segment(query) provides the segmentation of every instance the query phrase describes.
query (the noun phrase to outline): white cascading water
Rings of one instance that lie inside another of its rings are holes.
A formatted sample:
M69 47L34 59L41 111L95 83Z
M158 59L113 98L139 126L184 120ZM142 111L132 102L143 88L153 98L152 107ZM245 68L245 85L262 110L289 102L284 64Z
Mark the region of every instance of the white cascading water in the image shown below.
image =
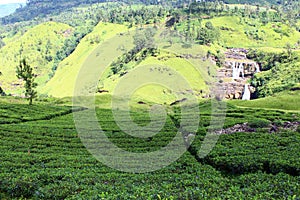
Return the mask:
M232 65L232 71L233 69L232 78L234 79L238 79L242 73L242 78L244 78L244 67L242 63L240 64L238 65L240 66L236 66L237 63L233 62Z
M235 79L239 78L239 69L240 68L236 67L236 63L234 61L232 64L232 71L233 69L232 75L233 79Z
M243 95L242 100L251 100L251 92L249 86L249 84L245 84L244 94Z
M239 66L239 70L238 68L239 72L238 70L238 75L239 77L242 72L242 78L244 78L244 65L241 63Z
M256 71L256 73L259 73L260 72L260 68L259 64L255 63Z

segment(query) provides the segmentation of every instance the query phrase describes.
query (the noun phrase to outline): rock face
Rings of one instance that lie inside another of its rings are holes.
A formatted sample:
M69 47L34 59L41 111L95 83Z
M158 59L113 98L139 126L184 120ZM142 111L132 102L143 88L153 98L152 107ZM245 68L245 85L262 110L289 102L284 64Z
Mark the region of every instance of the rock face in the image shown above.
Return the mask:
M221 135L224 134L231 134L241 132L245 132L249 133L257 131L253 128L249 127L248 123L243 123L245 124L237 124L232 127L225 129L223 129L215 131L215 134Z
M252 132L256 132L256 130L255 128L251 128L247 122L242 124L237 124L233 126L226 129L223 129L214 131L214 133L218 135L227 134L232 134L240 132L250 133ZM274 124L270 124L268 128L269 129L269 133L275 133L280 131L281 130L286 130L297 131L297 129L300 125L300 123L299 121L291 122L284 122L284 124L279 126L278 126Z
M248 59L246 55L248 50L240 48L227 49L229 50L225 54L225 62L223 67L218 70L217 78L221 81L218 85L218 89L223 90L224 98L229 99L236 99L251 100L251 92L255 90L248 84L248 80L250 80L254 74L260 72L260 68L259 64L252 60Z

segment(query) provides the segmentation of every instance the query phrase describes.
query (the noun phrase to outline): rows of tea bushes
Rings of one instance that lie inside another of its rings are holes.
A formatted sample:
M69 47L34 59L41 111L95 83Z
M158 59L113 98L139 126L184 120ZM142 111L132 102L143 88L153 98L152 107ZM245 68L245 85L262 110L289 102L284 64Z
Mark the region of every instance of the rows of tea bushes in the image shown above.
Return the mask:
M257 131L250 133L238 133L223 135L221 135L216 145L210 154L204 158L200 158L197 154L202 144L203 139L206 134L211 121L211 117L209 111L211 109L210 104L206 104L206 106L202 105L201 121L196 138L190 150L202 163L208 164L221 171L231 174L237 174L254 173L260 171L273 174L277 174L281 172L296 176L300 176L300 159L299 154L300 148L298 144L300 143L300 134L291 130L281 128L280 132L274 133L270 133L270 124L281 125L287 121L299 121L299 113L287 113L280 111L257 109L247 109L237 108L229 105L226 110L226 117L223 128L227 128L237 124L241 124L246 123ZM179 118L181 117L178 113L175 117Z
M295 176L300 176L300 160L299 153L300 149L299 145L300 141L300 134L289 131L277 133L278 134L254 133L240 133L221 136L217 144L213 150L207 157L203 159L203 162L211 165L219 170L234 174L242 174L252 172L262 171L268 173L276 174L282 172Z
M43 119L44 120L50 119L55 117L67 114L72 112L72 108L70 107L64 106L58 107L56 106L34 105L8 104L0 103L0 124L6 124L22 122L39 120ZM80 108L75 108L75 110L80 110Z
M263 133L248 134L244 133L222 136L216 147L205 160L197 160L197 156L191 151L187 151L177 161L166 167L154 172L142 174L125 173L110 168L95 159L84 146L76 130L72 113L45 120L40 120L14 123L10 124L0 124L0 199L247 199L251 198L260 199L295 199L300 198L299 174L294 174L280 168L269 171L258 168L251 170L247 167L266 160L273 166L292 167L296 170L300 163L296 158L300 136L296 133L286 132L271 135ZM96 109L100 124L108 138L118 147L128 151L141 153L155 151L166 145L176 134L179 115L167 117L165 125L157 135L146 139L131 137L118 127L110 110ZM148 112L131 112L131 118L138 124L146 125L151 121ZM207 127L200 123L199 134L192 145L193 149L199 148ZM246 166L243 171L233 174L231 169L235 169L235 163ZM63 109L58 107L49 108L49 113L45 105L43 114L59 112ZM210 107L202 104L201 110L207 114L203 117L209 117ZM43 108L43 106L31 107L33 112ZM122 122L129 122L125 113ZM285 116L289 119L289 114L281 113ZM232 118L225 125L231 124ZM5 111L11 112L8 106ZM281 147L278 142L282 142ZM257 158L255 163L253 158ZM246 114L252 113L247 111ZM275 156L280 159L276 160ZM185 118L189 116L181 116Z
M210 197L216 197L220 192L228 187L229 182L217 171L210 166L199 164L193 156L187 152L177 161L171 165L159 171L146 174L135 174L119 172L103 165L90 155L81 143L74 126L72 115L66 115L55 119L6 125L0 125L1 140L0 151L2 152L0 156L1 161L0 185L1 197L6 198L16 198L63 199L67 198L74 199L97 199L102 198L106 199L127 198L125 199L148 198L156 199L163 198L196 198L197 196ZM107 133L115 143L124 148L132 150L144 148L146 149L147 145L120 139L119 128L114 124L111 128L115 135L111 132ZM151 142L148 145L155 147L162 145ZM108 116L100 119L108 122ZM105 125L109 127L109 122Z

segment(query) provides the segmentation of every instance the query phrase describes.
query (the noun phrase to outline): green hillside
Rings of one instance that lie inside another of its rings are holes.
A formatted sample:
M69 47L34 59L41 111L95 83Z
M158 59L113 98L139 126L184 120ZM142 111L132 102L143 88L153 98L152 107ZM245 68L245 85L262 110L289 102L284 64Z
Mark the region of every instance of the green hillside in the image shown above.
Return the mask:
M103 200L128 199L170 200L274 199L300 200L300 27L300 3L295 0L288 1L256 0L193 1L187 0L120 0L27 0L27 6L4 18L0 27L0 199L64 199L68 200L87 199ZM16 67L23 58L33 68L18 69L18 76L26 80L17 80ZM39 85L36 89L34 81Z
M103 69L102 74L99 74L99 90L107 92L111 95L118 84L130 84L131 74L138 72L134 71L144 66L159 66L146 68L140 72L140 76L134 77L134 81L141 81L149 76L156 76L158 82L163 81L162 84L172 84L178 75L185 78L189 82L189 87L174 86L173 90L174 94L170 93L172 89L159 86L155 84L140 88L136 91L132 97L136 102L140 101L165 103L169 104L179 99L184 98L184 94L193 94L200 98L207 97L209 89L205 81L208 81L207 69L210 65L213 72L214 68L209 61L202 61L199 58L195 59L191 58L187 59L180 57L180 55L189 54L196 56L203 55L206 53L201 46L197 46L187 49L183 49L178 43L171 46L165 46L166 42L158 37L159 34L155 37L156 43L161 48L157 56L151 56L140 62L133 61L127 64L126 69L120 71L115 74L112 73L112 69L109 65L113 62L126 51L130 50L133 46L132 41L136 31L127 32L126 26L115 25L108 23L100 23L92 33L83 38L81 42L73 53L60 64L54 76L40 92L55 97L65 97L73 95L75 84L80 81L77 77L79 71L83 64L87 65L91 68L99 66ZM99 36L100 40L99 44L95 43L91 45L91 41L95 36Z
M174 52L178 54L188 54L205 56L207 51L216 53L218 49L224 49L224 47L233 47L258 48L263 51L282 52L287 43L296 45L300 37L300 33L293 28L282 23L270 23L263 25L259 20L255 20L248 18L242 18L242 22L240 17L231 17L216 17L212 19L203 21L202 24L209 21L220 30L220 38L216 44L211 46L201 45L196 43L187 48L182 48L182 42L178 36L169 36L167 40L157 36L165 31L160 30L155 39L161 53L158 57L150 57L141 63L132 62L123 73L130 73L136 66L148 64L156 64L168 66L174 69L193 82L192 87L196 94L203 97L208 91L206 83L204 82L208 80L207 67L212 64L202 62L196 59L192 59L176 58L176 56L167 56L167 62L163 61L166 56L164 52ZM119 33L126 32L126 27L124 26L100 23L91 34L86 36L81 42L73 54L62 62L59 66L54 78L49 81L46 86L40 90L43 93L52 96L59 97L72 96L77 74L81 66L94 49L94 55L90 55L90 60L97 59L97 57L109 59L105 56L100 52L110 52L110 61L104 61L107 63L113 62L118 56L113 56L115 51L120 51L120 47L126 47L124 51L131 49L130 42L122 46L121 41L127 35L115 36ZM114 88L123 77L119 73L115 75L110 74L110 69L107 69L104 75L101 79L101 89L112 93ZM154 98L150 95L153 88L149 87L143 90L137 96L149 97ZM252 32L259 35L262 33L262 39L253 38L246 33ZM192 69L188 66L196 67L200 77L193 77ZM184 22L178 25L180 31L187 25ZM157 94L165 93L163 88L157 88ZM94 62L94 63L104 68L109 66L101 66L102 61ZM156 98L157 101L164 99L159 94ZM196 20L191 23L196 26L200 26ZM101 38L97 43L92 41L97 37ZM174 44L169 45L169 40L173 40ZM167 102L175 99L173 95ZM281 68L282 71L288 71L284 68ZM109 44L115 41L115 45ZM57 87L62 84L64 87ZM202 94L197 93L202 90ZM165 100L169 98L167 94ZM114 39L108 40L114 36ZM279 27L281 32L278 33Z
M55 56L58 49L62 48L65 40L71 35L73 30L70 26L60 23L51 22L47 22L29 29L26 33L20 37L17 37L16 40L10 42L0 50L0 54L1 58L0 63L2 75L0 79L1 86L7 93L11 93L15 94L22 87L22 83L16 77L16 67L19 63L20 57L27 59L29 64L34 68L34 73L37 75L36 82L41 86L47 81L49 80L49 74L51 74Z
M169 104L177 100L185 98L186 96L194 94L199 98L201 98L207 95L209 90L199 68L203 68L204 62L199 62L197 66L186 59L180 58L171 52L167 51L161 51L159 55L154 57L154 56L149 57L140 63L130 63L126 70L114 75L111 72L111 68L108 68L101 80L101 85L102 89L113 93L114 89L121 84L123 88L125 83L126 84L130 85L132 81L137 82L143 82L143 80L150 80L150 77L156 77L156 83L149 82L148 84L140 88L136 88L136 90L131 98L137 102L142 101L154 102L162 104ZM179 77L184 77L188 84L188 87L183 84L181 86ZM175 78L178 82L179 81L177 86L174 82ZM166 86L172 87L170 89ZM108 76L104 75L108 74Z
M72 96L74 91L74 86L79 72L82 66L91 53L96 51L99 53L92 56L96 58L103 53L112 54L114 53L111 51L116 51L119 46L118 41L114 41L117 48L111 48L110 44L103 44L106 48L105 50L102 46L104 41L111 41L110 39L120 33L127 31L127 27L123 25L119 25L107 23L99 23L94 29L91 33L84 37L79 44L74 52L67 58L60 63L56 72L53 78L47 83L45 87L41 89L40 93L46 94L50 96L61 97ZM96 64L101 68L101 61L97 62L96 61L92 64ZM94 41L97 40L97 42Z
M262 108L278 110L282 110L299 111L300 94L299 90L297 91L287 91L278 93L272 96L267 97L250 101L232 101L233 104L241 107L245 107L254 108L252 107L258 108Z
M6 93L12 93L20 88L13 72L14 68L9 66L16 66L19 58L16 53L23 48L24 56L30 57L29 64L36 68L37 80L39 85L38 92L44 96L64 97L73 95L73 88L80 68L88 57L94 65L100 65L104 68L109 66L111 62L115 61L119 55L131 49L130 42L121 44L122 37L127 37L125 33L129 27L134 30L144 26L156 26L159 30L155 39L162 56L167 52L204 57L210 54L221 58L226 49L231 47L260 49L264 51L282 51L288 44L293 48L298 48L300 33L296 27L286 21L292 22L286 12L282 12L279 8L269 9L265 7L248 6L232 4L226 5L217 2L201 3L195 3L191 5L190 16L187 10L185 1L181 1L176 4L166 4L166 8L159 6L130 6L126 3L122 4L97 4L93 1L85 2L75 2L71 1L67 3L59 1L50 3L46 2L30 1L27 7L18 11L19 14L29 9L42 9L45 13L37 12L37 14L46 14L48 20L60 21L69 18L66 22L74 28L62 27L67 31L63 37L57 38L52 34L47 35L43 33L56 31L58 36L61 30L50 30L45 24L57 24L57 29L62 23L52 22L45 23L35 26L35 22L22 22L11 30L7 24L2 31L9 30L9 33L2 33L2 42L7 45L1 49L0 53L12 58L4 58L0 64L4 67L1 71L3 75L0 79L2 86ZM207 62L202 62L192 58L172 58L167 62L162 62L152 57L142 63L166 65L177 70L189 71L189 65L193 65L201 75L193 78L190 73L185 73L188 79L195 80L192 89L199 96L207 96L208 91L207 80L211 78L210 70L215 71L216 67ZM114 87L123 77L119 74L111 76L107 73L100 84L103 90L111 93ZM141 63L131 62L129 70L121 72L126 74ZM162 4L166 2L143 1L142 4ZM277 79L286 79L284 73L278 73ZM287 71L288 65L282 65L281 72ZM52 13L51 10L59 6L57 12ZM37 39L28 39L26 35L31 35ZM175 67L179 64L187 66L185 68ZM35 37L33 31L42 32ZM95 27L92 26L100 21L104 21ZM101 54L102 51L112 53L105 55ZM148 88L141 93L146 93L152 89ZM71 6L64 12L64 6ZM298 64L296 63L291 69L297 68ZM203 40L203 34L209 40ZM86 3L94 6L80 5ZM212 26L212 30L204 27ZM110 57L110 61L102 61ZM20 30L13 34L14 29ZM273 86L276 82L269 81ZM27 28L30 23L33 28ZM114 40L107 41L114 36ZM160 93L164 89L157 89ZM174 7L179 7L178 12ZM179 5L185 5L183 9ZM44 42L42 38L48 38ZM116 43L110 46L111 42ZM123 34L117 37L119 33ZM48 12L45 7L49 8Z
M221 46L228 47L233 47L256 48L265 47L284 48L288 44L295 45L298 43L300 36L300 32L296 30L296 27L291 26L287 24L280 22L271 22L264 24L259 19L255 19L246 17L236 16L227 16L223 17L215 17L211 19L207 19L200 21L203 27L205 23L210 22L219 29L220 33L220 37L218 42ZM195 19L190 22L192 26L200 27L199 19ZM179 24L179 30L184 30L187 26L187 22Z

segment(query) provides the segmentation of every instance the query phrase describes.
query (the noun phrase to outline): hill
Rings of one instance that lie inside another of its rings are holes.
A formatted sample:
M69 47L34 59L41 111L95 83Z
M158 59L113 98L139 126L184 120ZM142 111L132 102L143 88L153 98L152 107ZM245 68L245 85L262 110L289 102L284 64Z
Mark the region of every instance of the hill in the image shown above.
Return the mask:
M49 80L49 76L52 72L53 65L57 50L63 47L65 40L73 33L73 28L65 24L53 22L46 22L34 27L30 29L23 35L14 37L7 45L0 49L0 54L2 59L0 60L1 70L2 75L0 79L1 86L7 94L11 93L15 93L20 90L22 84L16 77L16 67L19 63L20 57L26 58L28 62L34 69L34 72L37 76L36 81L41 87L47 81Z
M283 52L289 44L293 52L298 47L300 34L297 28L287 23L286 15L279 10L258 9L254 6L232 5L228 6L214 2L193 4L189 15L186 8L175 9L171 6L180 6L169 4L165 7L152 5L151 6L131 5L116 3L95 4L91 6L81 5L82 1L75 3L71 1L58 5L63 6L70 5L69 9L51 14L44 19L52 21L47 23L62 24L58 22L68 18L67 22L71 27L69 33L70 37L58 39L63 45L46 53L47 41L35 41L30 44L32 49L37 49L36 53L42 55L33 60L33 53L27 50L37 71L37 80L39 84L38 92L44 96L64 97L72 95L77 76L82 65L89 61L92 67L101 66L105 71L100 81L98 90L102 93L112 92L114 87L126 76L142 65L147 64L163 65L185 74L187 79L193 80L192 89L181 89L181 93L191 92L200 97L208 97L209 80L216 70L216 65L212 66L209 60L220 66L223 61L226 50L233 47L239 48L258 49L262 51ZM18 59L17 54L10 53L21 50L21 46L18 40L32 40L25 37L27 33L23 34L27 28L29 33L33 28L36 32L45 28L40 25L36 26L40 22L19 22L11 28L9 24L2 29L10 32L2 34L3 41L7 44L1 49L2 55L14 55L14 62L2 60L2 64L5 68L2 73L2 87L6 93L12 93L13 89L19 94L20 83L15 79L14 69L7 71L8 66L16 65ZM141 52L135 56L136 61L131 61L124 66L120 63L121 70L115 73L110 65L132 48L132 40L139 29L154 26L158 31L155 37L158 53L157 55L148 55L144 58ZM285 80L289 75L285 73L288 69L297 72L297 67L299 63L295 62L292 68L286 63L276 70L276 80L270 80L271 69L265 67L266 63L259 59L255 61L260 64L264 72L255 77L260 80L258 85L254 85L259 92L254 97L263 97L273 93L265 92L266 88L275 86L274 93L279 92L287 86L291 88L296 80L283 87ZM138 94L136 98L159 101L165 98L166 102L171 103L175 98L164 89L148 87ZM49 3L45 1L30 1L27 8L41 8ZM151 93L152 89L163 95L152 99ZM163 2L142 1L144 5L164 3ZM195 68L199 72L199 76L193 76L195 73L187 73ZM11 37L6 35L13 33L15 28L21 30ZM48 38L53 36L41 35L40 37ZM51 2L52 7L58 6ZM186 3L184 0L176 3ZM179 64L186 67L180 68ZM38 68L43 65L43 70ZM163 79L168 80L171 76ZM143 57L142 61L138 57ZM264 85L259 85L261 81Z
M51 1L45 0L28 0L26 6L25 6L16 10L16 12L11 15L5 17L1 19L3 24L6 24L18 22L33 20L36 17L44 17L49 14L56 15L64 11L83 4L90 4L100 2L104 2L101 0L88 0L90 1L82 0L69 0L71 1L55 0Z
M67 58L60 63L56 72L53 78L47 83L45 87L41 89L41 93L44 93L50 96L61 97L72 96L77 77L81 67L89 56L93 56L93 58L97 58L101 52L113 55L113 51L115 51L119 46L118 42L121 42L121 40L117 41L113 41L117 48L113 49L109 43L105 45L105 49L101 46L104 42L111 41L110 39L118 34L126 31L127 27L123 25L118 25L107 23L99 23L92 32L83 38L73 53ZM101 67L101 60L96 60L92 62ZM94 40L99 40L95 43ZM94 52L97 50L98 54ZM109 57L105 58L109 60Z
M7 16L1 19L2 23L5 24L32 20L37 17L42 18L50 14L52 15L56 15L67 10L83 5L91 5L96 3L107 2L117 2L113 0L67 0L69 1L57 0L50 1L46 0L29 0L25 6L16 10L16 12L9 16ZM153 0L136 0L132 1L124 0L119 1L119 3L130 4L157 5L169 6L177 8L181 8L186 7L190 4L191 0L181 0L177 1L159 0L161 1ZM264 0L227 0L223 3L232 4L240 4L261 5L281 5L282 1ZM208 2L214 2L213 0Z
M177 87L175 91L179 94L176 94L169 93L170 89L151 84L146 87L136 91L133 98L136 102L140 101L157 102L169 104L179 99L178 95L183 96L186 94L195 94L200 98L204 97L208 95L208 87L205 81L208 81L207 66L211 66L211 72L214 68L209 61L202 61L201 59L206 53L201 46L196 46L192 48L183 49L178 43L168 47L166 40L161 40L160 33L164 31L159 29L155 37L156 45L160 47L160 52L153 56L147 56L144 60L140 61L133 60L125 65L127 66L113 73L113 66L109 66L134 46L132 42L135 35L138 30L128 31L126 27L118 25L118 26L108 23L100 23L91 34L87 35L81 42L73 53L60 64L54 76L41 91L41 92L54 97L61 97L72 96L76 82L81 81L78 75L80 68L84 65L88 65L90 69L97 68L97 66L102 68L102 74L99 74L100 78L99 89L100 93L104 92L112 94L116 86L121 83L130 85L131 73L136 74L135 70L143 66L151 65L159 66L158 68L146 69L142 72L139 72L139 78L134 78L134 82L141 81L151 75L158 77L157 81L170 85L179 74L189 82L190 88L182 87ZM99 35L100 40L100 44L91 44L91 40L95 35ZM190 58L185 58L185 55L190 55ZM139 54L136 57L136 59L143 55ZM89 73L82 70L81 73ZM58 86L63 84L63 88Z
M187 26L187 23L191 23L191 26L199 27L204 26L204 23L211 22L213 26L217 27L220 33L220 37L218 42L220 46L231 48L232 47L256 48L265 47L272 47L281 49L286 47L287 44L291 44L293 47L297 46L300 36L300 32L294 27L287 24L283 22L272 22L262 23L261 19L255 19L246 17L234 16L226 16L222 17L215 17L211 19L205 19L201 21L201 26L198 19L192 19L190 22L186 21L183 22L178 25L178 30L183 32Z
M199 60L191 58L178 58L170 56L166 56L168 52L175 52L178 54L205 57L207 52L210 51L216 54L217 50L233 47L255 48L262 49L262 51L282 52L288 43L297 44L300 33L288 25L279 22L275 23L270 22L264 25L258 20L244 17L241 22L239 17L215 17L212 19L203 20L202 24L210 22L220 30L220 38L217 45L208 46L195 43L188 48L184 48L179 44L182 44L179 36L166 36L164 40L161 36L169 32L160 27L156 37L156 43L161 51L159 57L150 57L140 63L133 62L129 63L125 70L113 75L110 68L107 69L101 80L101 90L111 92L118 82L124 78L122 74L131 73L137 66L147 64L157 64L170 67L176 69L177 64L186 67L177 67L177 71L186 70L186 74L187 79L200 81L193 85L194 91L201 91L204 93L199 96L205 96L207 86L205 82L209 77L206 66L211 65L208 63L203 63ZM121 38L126 38L126 34L122 36L115 36L117 34L127 30L124 28L117 32L110 30L110 24L103 24L98 26L92 33L84 38L73 54L59 65L59 67L55 75L41 92L49 95L58 97L71 96L75 82L75 78L81 65L93 50L96 50L90 56L90 60L99 60L93 63L101 66L101 58L105 59L111 58L112 63L118 56L113 57L115 51L122 46ZM105 40L106 37L100 36L101 40L100 44L89 44L89 38L93 38L95 34L101 30L100 27L110 36L114 36L114 42L121 43L112 48L112 40ZM191 69L188 62L193 62L192 66L196 68L200 73L199 77L192 77ZM183 36L185 28L188 22L184 21L176 27ZM149 86L147 90L143 90L144 98L149 99L152 90ZM191 20L192 26L200 26L197 20ZM249 34L250 32L261 35L261 39L257 39L254 35ZM127 51L131 48L129 43L123 45ZM106 57L100 52L110 52L110 55ZM283 65L282 72L286 71L287 65ZM163 93L163 89L157 89L158 93ZM169 45L169 40L174 40L173 44ZM168 62L161 62L167 57ZM279 76L283 76L283 74L278 70ZM262 59L256 61L262 63ZM64 85L64 87L57 87L60 85ZM281 31L278 34L279 26ZM212 72L215 67L211 67ZM159 101L159 94L157 100ZM80 58L78 55L82 55ZM109 66L103 66L104 68ZM167 101L170 103L170 99ZM106 60L105 62L110 63Z

